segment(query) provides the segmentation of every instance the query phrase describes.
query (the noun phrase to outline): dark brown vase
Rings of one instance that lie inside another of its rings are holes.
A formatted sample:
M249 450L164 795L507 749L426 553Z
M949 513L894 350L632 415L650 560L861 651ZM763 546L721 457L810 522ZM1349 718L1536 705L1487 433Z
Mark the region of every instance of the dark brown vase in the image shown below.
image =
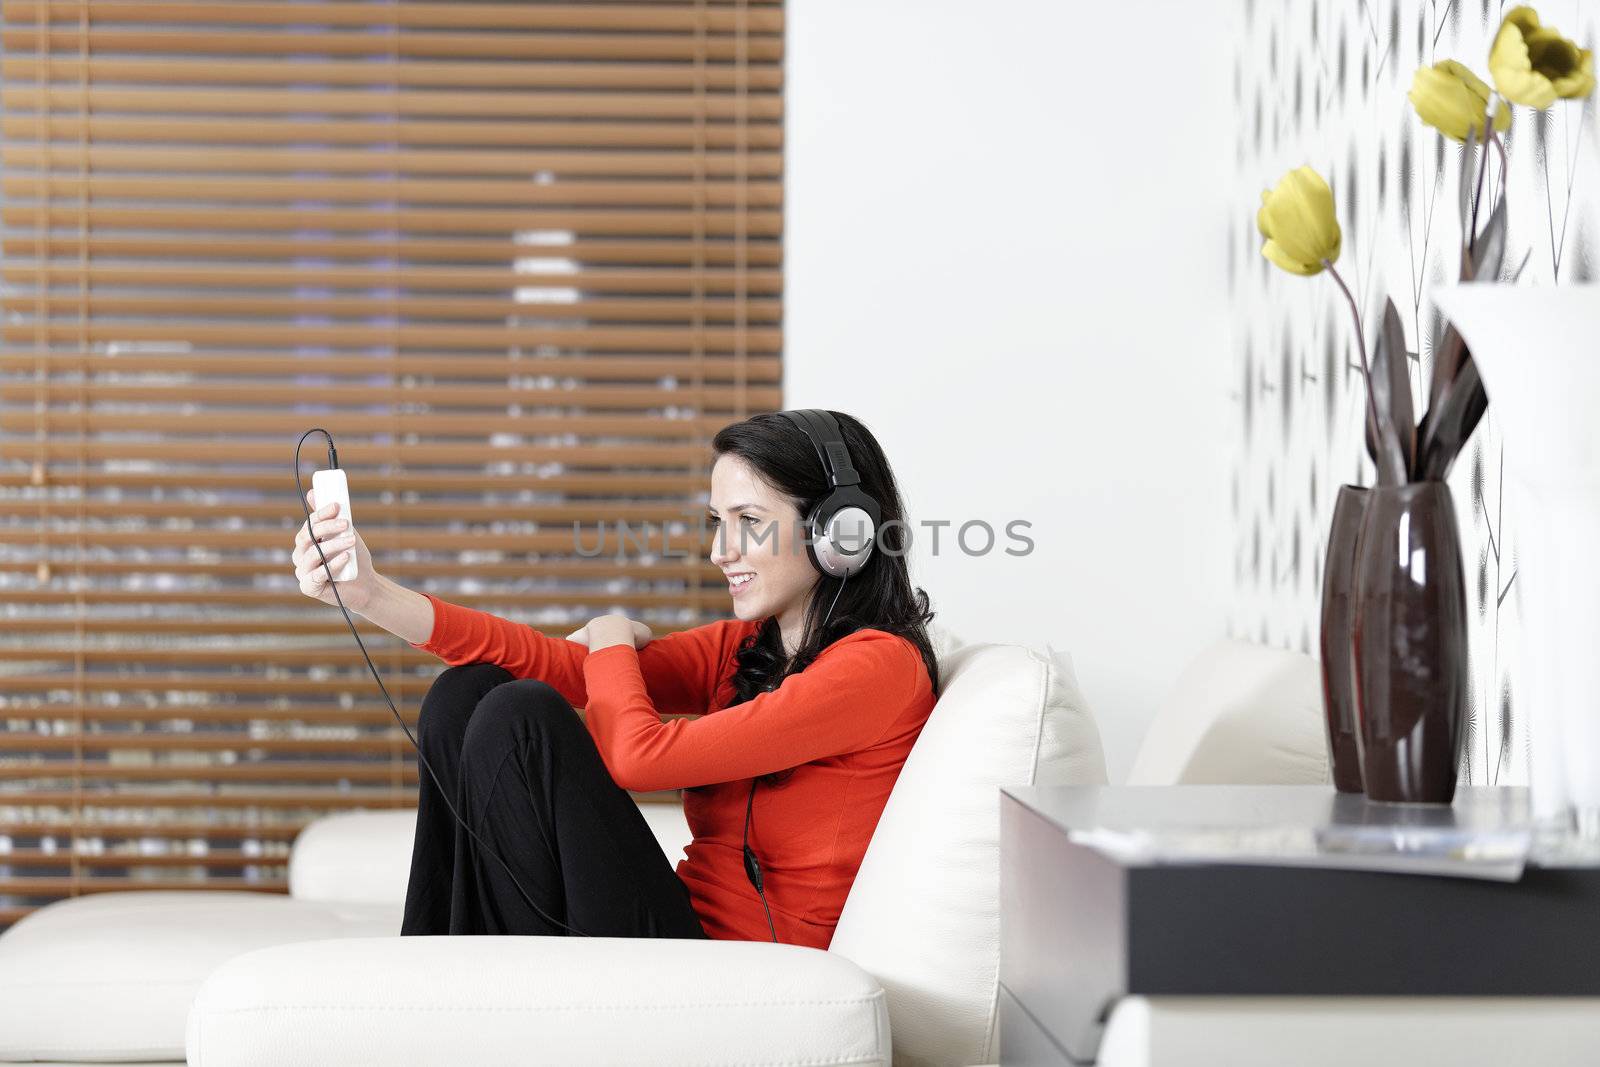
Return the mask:
M1339 792L1362 793L1363 787L1352 665L1353 592L1357 545L1365 510L1366 488L1347 484L1340 487L1335 504L1323 568L1320 638L1321 669L1327 743L1334 786Z
M1453 799L1461 750L1467 690L1467 604L1458 529L1451 492L1442 481L1425 481L1398 486L1369 488L1357 553L1353 641L1353 657L1363 780L1368 799L1393 802L1449 803Z

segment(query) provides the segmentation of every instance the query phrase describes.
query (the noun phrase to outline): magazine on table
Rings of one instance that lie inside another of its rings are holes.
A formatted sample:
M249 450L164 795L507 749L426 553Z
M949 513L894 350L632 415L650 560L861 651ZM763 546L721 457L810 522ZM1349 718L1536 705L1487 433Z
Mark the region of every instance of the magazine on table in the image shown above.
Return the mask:
M1070 839L1125 864L1241 864L1322 868L1446 876L1513 882L1521 878L1533 844L1533 831L1527 827L1493 828L1335 824L1322 826L1188 827L1153 830L1096 828L1071 830Z

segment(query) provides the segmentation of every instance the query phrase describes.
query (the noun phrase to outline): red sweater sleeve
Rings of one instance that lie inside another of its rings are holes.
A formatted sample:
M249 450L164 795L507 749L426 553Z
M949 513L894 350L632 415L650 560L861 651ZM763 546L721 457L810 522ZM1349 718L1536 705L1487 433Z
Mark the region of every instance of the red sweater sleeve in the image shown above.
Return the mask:
M474 662L490 662L506 668L515 678L537 678L556 688L575 708L586 708L589 702L583 665L590 651L584 644L547 636L533 628L489 613L453 604L426 593L434 608L434 627L428 641L411 645L437 656L451 666ZM652 639L637 655L649 693L661 714L702 714L708 710L739 642L755 625L737 620L725 620Z
M649 698L639 656L631 646L616 645L589 654L582 663L589 697L586 723L613 778L625 790L652 791L735 781L870 747L888 733L920 687L931 688L931 681L916 647L900 636L864 628L828 646L806 669L785 679L777 689L695 719L662 720Z

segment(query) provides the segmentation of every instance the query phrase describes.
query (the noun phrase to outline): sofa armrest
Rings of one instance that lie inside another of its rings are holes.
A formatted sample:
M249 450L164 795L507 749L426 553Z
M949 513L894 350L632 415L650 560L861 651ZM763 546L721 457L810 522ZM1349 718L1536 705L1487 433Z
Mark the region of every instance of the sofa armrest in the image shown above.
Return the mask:
M186 1050L189 1067L228 1067L290 1063L477 1064L558 1064L649 1061L654 1064L810 1063L890 1064L889 1024L884 990L870 975L842 956L803 946L757 942L674 939L477 936L340 938L280 945L236 955L209 974L189 1008Z

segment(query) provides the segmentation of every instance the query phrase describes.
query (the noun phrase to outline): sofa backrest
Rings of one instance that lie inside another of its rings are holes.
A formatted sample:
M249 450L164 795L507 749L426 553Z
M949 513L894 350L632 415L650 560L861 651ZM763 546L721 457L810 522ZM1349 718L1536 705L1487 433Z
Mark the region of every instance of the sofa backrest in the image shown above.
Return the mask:
M1319 661L1312 656L1226 638L1210 644L1186 667L1152 721L1129 774L1129 785L1228 784L1315 784L1331 782L1324 722Z
M937 623L931 629L944 687L893 789L842 912L830 948L874 975L887 992L896 1064L966 1064L995 1062L999 948L999 788L1043 784L1105 784L1106 774L1098 730L1065 653L1004 644L966 643Z
M404 905L416 824L415 807L396 810L358 810L327 814L311 822L296 836L289 859L288 879L290 895L296 899L329 903L376 903Z
M313 821L296 837L290 857L288 877L290 893L295 899L333 903L380 903L404 905L416 826L416 808L377 811L363 810L331 814ZM668 859L675 866L682 858L692 837L680 802L640 801L639 806Z

